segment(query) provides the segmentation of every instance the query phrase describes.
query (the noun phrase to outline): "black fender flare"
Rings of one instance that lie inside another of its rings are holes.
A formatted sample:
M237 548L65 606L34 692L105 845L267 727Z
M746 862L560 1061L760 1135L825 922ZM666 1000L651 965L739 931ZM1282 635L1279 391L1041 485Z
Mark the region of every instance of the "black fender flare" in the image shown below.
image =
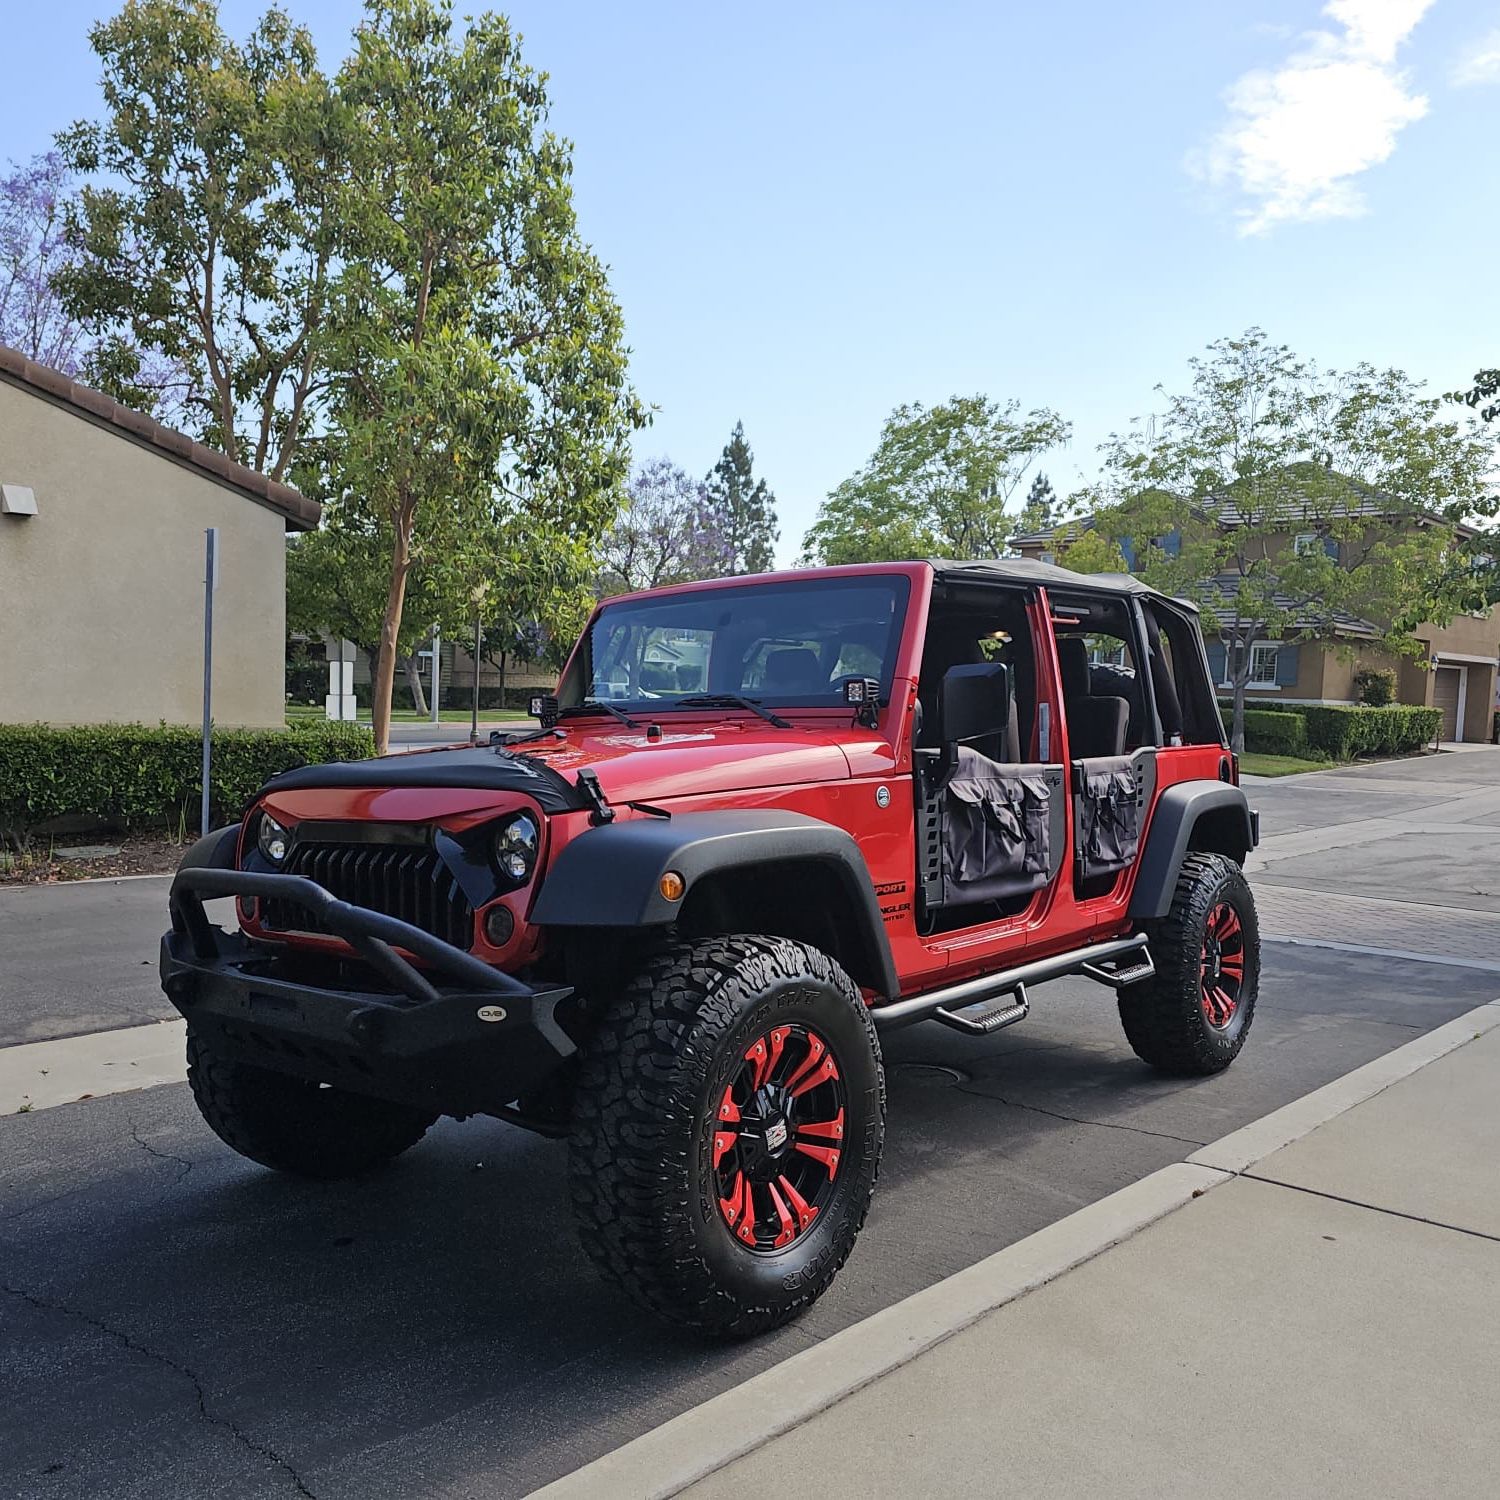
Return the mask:
M1197 780L1173 784L1163 789L1154 804L1130 902L1130 916L1139 920L1158 919L1167 915L1184 858L1194 845L1194 832L1203 820L1212 818L1215 838L1204 846L1242 862L1257 842L1256 818L1241 787L1219 781Z
M233 823L213 830L196 841L187 851L178 866L179 870L197 868L226 869L233 870L236 866L236 855L241 824Z
M660 894L660 879L669 869L682 875L689 896L696 881L722 870L764 867L770 874L789 863L817 864L829 870L847 896L872 986L887 1000L899 994L899 983L870 873L856 841L844 829L795 812L748 810L675 814L669 819L646 817L615 821L584 832L568 842L547 870L529 920L540 926L564 928L636 928L665 926L675 921L683 905Z

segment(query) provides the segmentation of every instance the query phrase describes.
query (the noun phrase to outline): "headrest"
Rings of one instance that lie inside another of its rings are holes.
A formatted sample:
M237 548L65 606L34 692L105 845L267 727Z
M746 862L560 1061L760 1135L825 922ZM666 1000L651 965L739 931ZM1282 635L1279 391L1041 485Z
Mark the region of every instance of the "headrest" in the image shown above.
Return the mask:
M798 694L815 693L827 686L817 653L810 648L784 648L770 652L766 658L763 685L767 691Z
M1088 648L1085 640L1078 636L1060 636L1057 641L1063 688L1066 697L1085 696L1090 693L1090 678Z

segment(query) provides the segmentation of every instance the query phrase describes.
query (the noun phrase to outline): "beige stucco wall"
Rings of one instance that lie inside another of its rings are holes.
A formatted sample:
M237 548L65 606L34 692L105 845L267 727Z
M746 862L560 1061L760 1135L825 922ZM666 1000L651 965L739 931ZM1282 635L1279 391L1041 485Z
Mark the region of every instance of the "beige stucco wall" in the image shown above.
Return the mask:
M219 527L220 583L215 606L215 719L225 726L280 726L284 721L284 520L280 514L31 392L0 380L0 482L31 486L39 514L26 519L0 515L0 614L6 629L6 649L0 671L0 722L90 723L127 721L193 723L201 719L204 528Z

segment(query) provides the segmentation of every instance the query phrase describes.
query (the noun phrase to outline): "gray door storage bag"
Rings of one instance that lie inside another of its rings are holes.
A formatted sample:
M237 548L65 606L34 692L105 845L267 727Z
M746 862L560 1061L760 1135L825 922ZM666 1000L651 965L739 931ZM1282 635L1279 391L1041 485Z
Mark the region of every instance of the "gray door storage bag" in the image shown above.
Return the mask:
M967 747L960 747L957 771L944 788L943 859L944 903L949 904L1000 899L1036 890L1046 883L1050 862L1050 805L1052 790L1044 778L988 759Z
M1139 849L1142 815L1140 790L1135 771L1129 756L1081 762L1079 847L1085 878L1118 872L1133 862Z

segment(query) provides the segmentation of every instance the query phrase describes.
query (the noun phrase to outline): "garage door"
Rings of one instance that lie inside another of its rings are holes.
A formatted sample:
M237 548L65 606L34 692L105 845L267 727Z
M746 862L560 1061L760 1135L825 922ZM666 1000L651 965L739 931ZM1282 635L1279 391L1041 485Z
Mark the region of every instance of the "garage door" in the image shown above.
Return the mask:
M1461 667L1438 667L1435 676L1434 705L1442 714L1441 738L1445 741L1455 741L1458 737L1458 707Z

